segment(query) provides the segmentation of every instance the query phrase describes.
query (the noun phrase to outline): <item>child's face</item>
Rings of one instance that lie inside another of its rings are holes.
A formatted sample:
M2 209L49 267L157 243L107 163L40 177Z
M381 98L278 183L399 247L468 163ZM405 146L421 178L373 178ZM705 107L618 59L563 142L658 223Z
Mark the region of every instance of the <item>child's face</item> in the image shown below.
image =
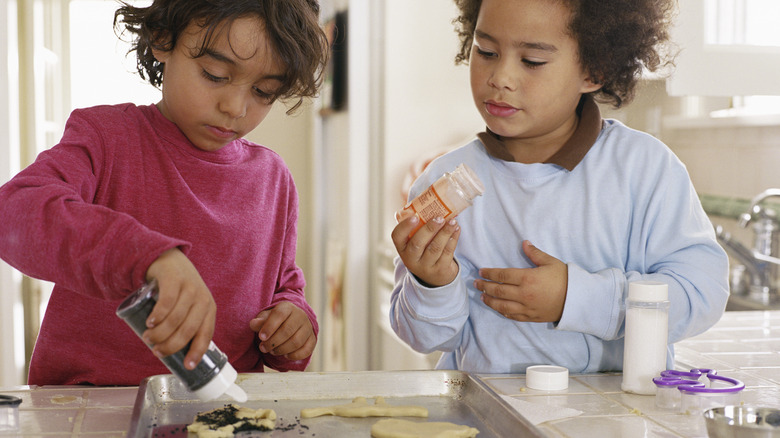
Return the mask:
M554 144L560 147L576 126L576 108L582 94L599 88L591 82L579 63L577 42L567 33L570 11L560 2L549 0L484 0L479 11L473 45L469 62L473 97L477 107L490 130L505 138L508 145L517 140L554 149Z
M284 70L268 43L262 20L255 18L238 18L228 27L219 27L205 56L194 58L193 54L198 53L205 29L191 23L180 36L175 48L168 52L158 50L154 52L156 60L165 63L162 88L162 99L157 106L164 116L176 124L189 140L200 149L210 151L218 150L230 142L245 135L259 125L269 112L273 103L270 97L281 85Z

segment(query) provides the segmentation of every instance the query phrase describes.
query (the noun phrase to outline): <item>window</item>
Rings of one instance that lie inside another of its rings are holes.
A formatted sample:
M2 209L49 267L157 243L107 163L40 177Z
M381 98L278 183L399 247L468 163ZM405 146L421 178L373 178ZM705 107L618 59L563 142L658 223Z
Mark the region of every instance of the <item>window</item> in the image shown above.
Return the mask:
M706 44L761 46L771 46L780 47L780 32L777 32L777 26L780 21L780 3L776 0L706 0L705 7Z
M780 71L780 35L777 31L777 25L780 21L780 3L775 0L685 0L679 2L680 13L672 35L681 50L674 73L669 82L670 95L717 96L780 96L780 84L776 72Z

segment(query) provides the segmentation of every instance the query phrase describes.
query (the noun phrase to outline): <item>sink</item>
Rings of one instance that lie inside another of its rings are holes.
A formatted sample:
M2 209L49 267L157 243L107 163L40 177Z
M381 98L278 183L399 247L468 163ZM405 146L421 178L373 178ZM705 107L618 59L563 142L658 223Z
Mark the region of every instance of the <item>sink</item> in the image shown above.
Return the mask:
M766 304L743 295L737 295L733 294L729 297L725 311L736 311L759 310L780 310L780 301L775 297Z

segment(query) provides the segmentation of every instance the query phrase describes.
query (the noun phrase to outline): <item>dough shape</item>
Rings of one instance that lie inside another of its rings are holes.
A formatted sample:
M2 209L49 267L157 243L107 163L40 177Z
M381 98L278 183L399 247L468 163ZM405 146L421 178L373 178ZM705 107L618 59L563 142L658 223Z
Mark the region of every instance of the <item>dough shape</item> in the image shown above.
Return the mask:
M230 404L210 411L197 414L193 423L187 426L188 432L196 433L199 438L226 438L233 437L234 433L247 430L262 431L269 431L275 429L276 412L270 409L253 409Z
M306 408L301 410L301 418L310 418L328 415L344 417L393 417L397 416L428 417L428 411L425 407L419 406L396 406L387 404L383 397L377 397L373 405L369 404L366 398L362 397L357 397L349 404L312 408Z
M375 438L473 438L479 433L478 429L464 425L460 425L447 422L417 422L399 419L384 419L375 423L371 429L371 436Z

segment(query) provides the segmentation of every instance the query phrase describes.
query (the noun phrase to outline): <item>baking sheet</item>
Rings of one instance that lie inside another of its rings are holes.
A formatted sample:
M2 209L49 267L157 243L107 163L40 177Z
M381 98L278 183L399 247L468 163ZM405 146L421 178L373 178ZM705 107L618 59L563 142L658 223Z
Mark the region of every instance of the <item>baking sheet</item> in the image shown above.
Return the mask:
M367 397L372 404L374 397L381 396L391 405L421 405L429 410L429 418L398 417L412 421L444 421L476 427L480 432L477 438L504 437L541 437L545 436L477 377L464 371L380 371L320 373L308 372L239 374L237 382L247 393L250 399L241 406L272 409L277 413L276 430L236 435L259 437L370 437L370 427L381 418L346 418L330 416L300 419L300 409L348 403L358 396ZM221 407L234 401L226 396L210 402L201 402L172 375L160 375L147 378L140 385L134 408L128 437L187 437L186 427L197 413Z

